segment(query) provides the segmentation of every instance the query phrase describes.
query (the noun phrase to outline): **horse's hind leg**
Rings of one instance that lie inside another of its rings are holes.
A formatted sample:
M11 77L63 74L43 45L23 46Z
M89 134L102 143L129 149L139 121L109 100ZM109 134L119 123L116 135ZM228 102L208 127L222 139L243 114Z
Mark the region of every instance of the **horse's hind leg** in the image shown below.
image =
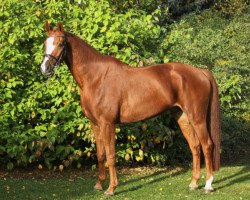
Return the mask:
M206 182L205 189L204 187L206 193L213 191L212 185L213 177L213 167L212 152L213 144L208 131L207 126L205 118L203 121L198 121L200 122L193 121L192 124L195 131L197 135L199 140L201 143L204 156L205 160L206 168Z
M197 137L193 128L188 119L186 114L185 113L180 111L181 112L179 112L175 114L175 118L180 127L181 130L188 143L192 153L193 159L193 165L192 180L189 186L190 189L193 190L198 188L198 184L197 183L200 177L200 143Z

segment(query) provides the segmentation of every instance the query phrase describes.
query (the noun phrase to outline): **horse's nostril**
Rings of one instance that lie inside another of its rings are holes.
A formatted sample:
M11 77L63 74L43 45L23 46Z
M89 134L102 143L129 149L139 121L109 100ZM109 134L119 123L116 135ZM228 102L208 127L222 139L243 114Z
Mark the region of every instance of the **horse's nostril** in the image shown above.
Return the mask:
M46 76L50 75L52 71L53 67L52 69L52 66L51 66L49 61L47 61L43 62L43 63L40 67L41 73Z
M48 60L45 64L45 70L46 72L50 72L52 67L51 66Z
M45 65L45 69L46 71L49 70L50 66L48 61L46 61Z

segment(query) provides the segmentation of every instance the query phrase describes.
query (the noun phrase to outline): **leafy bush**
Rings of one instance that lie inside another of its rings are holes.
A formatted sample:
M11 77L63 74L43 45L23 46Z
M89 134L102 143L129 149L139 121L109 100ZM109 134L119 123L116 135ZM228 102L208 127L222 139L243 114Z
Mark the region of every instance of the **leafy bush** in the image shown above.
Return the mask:
M207 68L213 72L219 85L222 106L226 113L230 113L236 117L246 115L249 113L249 106L245 106L249 103L249 70L248 66L250 59L248 55L249 49L248 41L250 40L249 31L249 14L245 14L240 17L236 17L230 20L221 18L219 13L211 11L207 11L197 16L191 14L182 19L179 23L173 24L170 32L164 40L160 49L162 50L161 54L163 55L165 60L173 60L191 64L200 67ZM238 110L240 106L242 109Z
M247 7L247 0L217 0L219 1L215 4L215 8L221 12L224 16L228 17L241 14Z
M248 56L250 49L249 43L250 37L249 14L245 13L240 16L235 16L234 18L228 19L221 17L221 14L215 11L209 10L197 15L194 13L182 18L180 22L171 25L170 32L163 41L161 48L161 54L164 60L177 61L187 63L204 68L207 68L213 72L219 86L220 100L223 113L222 150L224 156L230 155L232 149L237 152L243 146L237 144L242 144L249 140L249 122L250 116L249 83L249 69L250 57Z
M1 95L0 104L0 148L1 162L7 164L8 168L13 168L13 164L24 165L31 163L41 163L50 168L54 165L62 163L66 166L74 162L79 168L82 163L88 162L95 157L95 147L88 120L82 114L79 104L79 93L75 83L66 66L60 67L54 77L48 80L43 79L39 71L39 67L43 57L43 43L47 35L43 28L45 20L49 19L52 23L62 21L65 25L65 29L78 35L103 53L111 54L128 63L135 65L145 58L154 56L157 43L161 30L159 26L155 25L155 18L151 15L147 15L143 12L131 10L123 14L114 14L106 1L97 2L93 1L87 1L80 4L64 1L58 2L36 1L19 1L4 1L0 9L0 39L1 43L0 56L1 61L0 72L1 80L0 91Z

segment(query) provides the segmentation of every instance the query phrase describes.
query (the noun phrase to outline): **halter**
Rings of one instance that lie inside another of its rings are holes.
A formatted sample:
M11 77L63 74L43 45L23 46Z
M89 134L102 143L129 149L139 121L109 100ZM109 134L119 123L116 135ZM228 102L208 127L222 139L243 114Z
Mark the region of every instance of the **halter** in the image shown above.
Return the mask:
M66 46L66 39L65 35L52 35L49 37L60 37L65 38L64 42L60 45L62 48L62 50L58 58L57 58L54 56L50 54L45 54L45 57L49 58L50 60L50 58L55 61L55 65L54 63L53 68L60 65L61 64L60 61L65 53L66 53L65 44Z

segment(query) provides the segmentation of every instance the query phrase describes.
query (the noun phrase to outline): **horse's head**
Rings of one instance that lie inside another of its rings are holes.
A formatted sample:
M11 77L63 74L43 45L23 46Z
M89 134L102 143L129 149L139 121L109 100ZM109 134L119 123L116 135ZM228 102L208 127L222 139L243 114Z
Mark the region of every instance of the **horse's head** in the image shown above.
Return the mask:
M66 38L62 23L58 23L56 29L52 29L49 23L47 21L45 24L45 29L48 33L48 36L45 42L45 56L43 61L40 67L42 74L46 76L50 76L53 75L53 69L57 66L61 64L61 62L63 62L65 54L66 48Z

